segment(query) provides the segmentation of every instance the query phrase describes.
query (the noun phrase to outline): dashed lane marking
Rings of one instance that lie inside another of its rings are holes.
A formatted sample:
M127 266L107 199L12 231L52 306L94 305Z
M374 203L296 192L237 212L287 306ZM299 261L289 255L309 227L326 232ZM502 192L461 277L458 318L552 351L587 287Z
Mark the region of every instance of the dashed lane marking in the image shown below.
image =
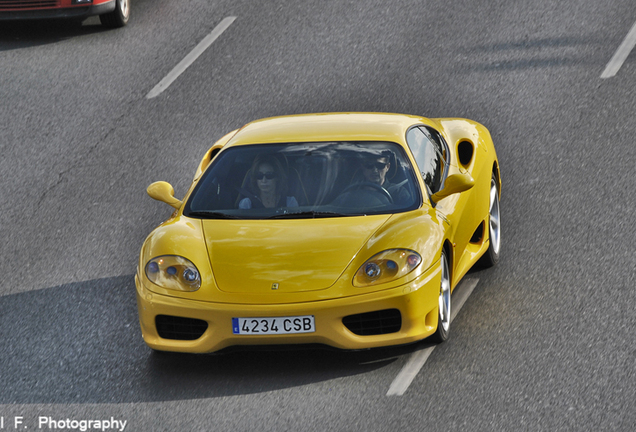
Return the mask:
M196 59L233 23L236 17L232 16L224 19L179 63L173 68L171 72L154 87L146 96L147 99L151 99L159 95L171 85Z
M404 394L427 360L436 346L432 346L417 351L411 354L407 362L392 383L387 393L387 396L400 396ZM472 277L472 279L465 279L455 290L453 294L451 306L451 324L454 319L480 280Z
M631 29L607 65L600 78L604 79L614 77L618 72L636 44L636 24L635 22Z

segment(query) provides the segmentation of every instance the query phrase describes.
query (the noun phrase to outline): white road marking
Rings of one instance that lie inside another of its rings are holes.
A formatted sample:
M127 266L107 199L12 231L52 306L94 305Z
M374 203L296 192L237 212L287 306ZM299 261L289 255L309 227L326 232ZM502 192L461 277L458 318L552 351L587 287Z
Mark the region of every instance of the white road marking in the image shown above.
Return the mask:
M366 365L378 363L387 362L393 360L395 360L399 358L399 356L394 356L396 357L391 357L374 360L358 363L361 365Z
M451 314L451 323L455 318L479 282L479 278L470 278L462 281L453 294L451 306L452 309Z
M436 346L432 346L412 353L409 359L392 383L387 393L387 396L400 396L404 394L425 363ZM458 286L453 294L451 306L451 324L454 319L480 280L474 277L473 279L466 279Z
M233 23L236 18L237 17L231 16L225 18L179 63L173 68L171 72L150 91L146 96L147 100L156 97L169 87L201 54Z
M432 346L425 349L416 351L417 352L412 353L406 364L392 383L387 393L387 396L400 396L404 394L425 363L428 358L435 348L435 346Z
M636 44L636 24L635 22L631 29L602 73L600 78L604 79L613 77L616 75L623 64Z

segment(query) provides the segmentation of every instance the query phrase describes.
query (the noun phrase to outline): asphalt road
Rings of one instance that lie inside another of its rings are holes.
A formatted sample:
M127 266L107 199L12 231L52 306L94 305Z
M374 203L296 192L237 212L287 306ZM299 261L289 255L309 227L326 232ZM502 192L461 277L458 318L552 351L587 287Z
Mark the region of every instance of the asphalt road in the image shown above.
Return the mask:
M211 1L135 0L128 27L105 31L93 17L80 27L46 23L0 23L0 274L0 430L55 430L37 419L124 420L128 431L441 431L632 431L636 429L635 199L636 53L631 54L614 77L601 79L604 69L636 21L633 1L391 1ZM253 119L282 114L332 111L380 111L475 119L491 129L502 168L503 255L498 267L468 274L479 282L453 323L450 340L435 349L403 395L387 396L388 389L413 354L428 344L358 353L318 350L231 353L213 356L155 355L142 342L137 320L133 276L141 243L150 230L170 214L170 208L147 197L145 187L156 179L170 181L180 197L187 189L201 156L217 138ZM159 96L145 97L225 17L237 19L204 53Z

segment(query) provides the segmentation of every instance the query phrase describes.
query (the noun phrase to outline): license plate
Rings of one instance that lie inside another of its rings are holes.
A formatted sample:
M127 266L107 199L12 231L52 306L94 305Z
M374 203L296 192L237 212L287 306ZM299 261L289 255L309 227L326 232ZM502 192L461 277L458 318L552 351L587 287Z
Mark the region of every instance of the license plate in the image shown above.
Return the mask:
M315 332L315 320L314 316L294 316L290 317L271 317L237 318L232 318L233 333L239 335L263 335L286 334L310 333Z

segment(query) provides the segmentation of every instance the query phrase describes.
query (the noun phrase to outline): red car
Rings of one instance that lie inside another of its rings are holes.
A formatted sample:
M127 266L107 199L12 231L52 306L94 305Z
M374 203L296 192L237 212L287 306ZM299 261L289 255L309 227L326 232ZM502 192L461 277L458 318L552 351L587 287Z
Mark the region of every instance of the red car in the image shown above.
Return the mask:
M0 0L0 20L61 18L81 20L89 16L98 15L103 26L111 27L121 27L127 24L130 14L130 0Z

